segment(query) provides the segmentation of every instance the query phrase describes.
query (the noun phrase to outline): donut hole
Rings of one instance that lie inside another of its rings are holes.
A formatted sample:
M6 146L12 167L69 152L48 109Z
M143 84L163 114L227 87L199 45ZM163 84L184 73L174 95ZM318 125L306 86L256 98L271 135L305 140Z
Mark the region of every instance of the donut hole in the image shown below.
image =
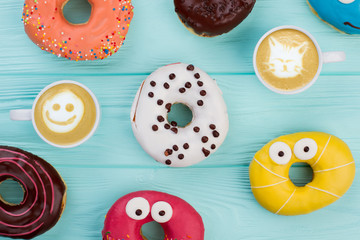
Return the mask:
M87 23L91 15L92 7L88 0L70 0L65 3L65 4L63 8L63 15L68 22L72 24L83 24Z
M302 187L306 185L312 181L314 173L313 170L309 164L305 163L293 163L289 170L289 177L295 186Z
M1 182L0 183L0 200L9 205L18 205L23 201L24 197L24 191L22 186L18 181L11 179L7 179Z
M145 240L162 240L165 238L165 234L163 229L161 225L158 223L154 221L153 221L143 225L141 228L141 234Z
M176 103L171 106L171 109L167 116L167 119L169 123L174 122L176 122L178 127L185 127L189 124L190 124L193 118L193 114L190 108L186 105L182 103Z

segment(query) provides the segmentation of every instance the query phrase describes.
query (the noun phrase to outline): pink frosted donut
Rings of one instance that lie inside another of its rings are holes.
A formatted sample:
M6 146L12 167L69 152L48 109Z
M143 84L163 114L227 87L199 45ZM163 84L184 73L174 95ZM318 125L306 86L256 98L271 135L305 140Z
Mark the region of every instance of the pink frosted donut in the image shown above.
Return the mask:
M26 33L33 42L42 49L55 55L66 58L70 60L90 60L103 59L117 52L123 43L133 16L133 8L131 4L131 0L88 0L92 7L92 11L88 22L81 24L72 24L67 21L63 15L63 8L69 0L25 0L22 19L24 23Z
M182 240L204 240L204 225L201 217L193 207L183 200L175 196L160 192L154 191L138 191L126 195L119 199L115 203L110 209L106 217L104 228L102 232L103 240L116 240L121 239L142 240L144 239L141 233L141 226L149 222L155 221L161 224L165 234L165 239Z

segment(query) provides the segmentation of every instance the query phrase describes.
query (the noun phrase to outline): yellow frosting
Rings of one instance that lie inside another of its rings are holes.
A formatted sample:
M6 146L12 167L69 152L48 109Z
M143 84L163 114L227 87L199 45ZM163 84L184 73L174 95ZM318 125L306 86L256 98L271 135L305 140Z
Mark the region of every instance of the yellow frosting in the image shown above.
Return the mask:
M255 155L250 165L249 170L250 180L252 191L257 201L266 209L276 214L285 215L293 215L306 214L324 207L334 202L344 194L352 184L355 174L355 164L350 150L346 144L341 139L329 134L318 132L303 132L282 136L273 140L267 144L259 151ZM309 164L312 168L314 173L313 180L305 186L301 187L295 186L289 178L289 170L292 164L297 162L304 162ZM303 138L311 139L315 141L317 145L317 150L315 156L307 160L301 160L294 155L294 147L297 142ZM272 160L269 153L270 147L276 142L282 142L289 146L291 150L291 159L286 164L281 165Z

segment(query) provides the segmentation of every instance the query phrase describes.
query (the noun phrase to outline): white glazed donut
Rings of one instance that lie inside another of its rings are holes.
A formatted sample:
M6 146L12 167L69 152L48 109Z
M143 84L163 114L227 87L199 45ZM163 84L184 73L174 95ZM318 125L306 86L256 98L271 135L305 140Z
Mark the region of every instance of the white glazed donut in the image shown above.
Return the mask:
M173 167L183 167L195 164L203 160L216 150L223 142L227 134L229 126L227 110L222 94L215 81L208 74L192 65L181 63L177 63L162 67L155 71L143 82L136 95L131 111L131 119L133 132L136 138L145 151L157 161ZM178 127L175 123L170 124L167 120L167 114L170 111L172 104L181 103L187 106L191 109L193 116L192 120L186 127Z

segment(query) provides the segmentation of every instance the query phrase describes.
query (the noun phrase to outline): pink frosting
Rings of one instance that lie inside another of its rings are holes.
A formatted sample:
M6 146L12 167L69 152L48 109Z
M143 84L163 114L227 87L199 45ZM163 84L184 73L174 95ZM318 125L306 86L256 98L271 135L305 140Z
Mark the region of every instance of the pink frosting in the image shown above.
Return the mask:
M148 201L151 209L156 202L163 201L171 205L173 210L173 214L170 220L164 223L160 223L165 233L165 239L190 240L204 240L204 225L201 217L197 212L190 204L178 197L164 193L155 191L138 191L126 195L119 199L115 203L110 209L106 217L102 234L104 240L144 240L140 233L142 225L154 221L150 212L143 220L135 220L129 217L126 212L126 205L132 198L141 197Z

